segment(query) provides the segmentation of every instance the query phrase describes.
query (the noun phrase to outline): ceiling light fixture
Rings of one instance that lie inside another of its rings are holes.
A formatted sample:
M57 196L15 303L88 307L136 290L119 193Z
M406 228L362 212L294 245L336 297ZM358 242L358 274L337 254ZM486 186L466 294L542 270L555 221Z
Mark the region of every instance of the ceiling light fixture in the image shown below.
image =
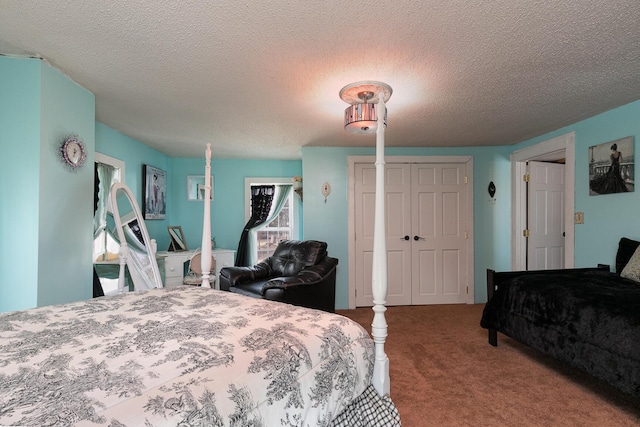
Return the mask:
M379 108L377 104L380 96L386 103L392 94L392 88L384 83L372 81L363 81L350 84L342 88L339 94L341 99L351 105L345 109L344 124L345 130L354 133L372 133L376 132L378 121L378 112ZM386 128L387 111L386 107L382 106L383 115L382 121Z
M352 105L345 110L345 129L350 132L362 134L376 133L376 158L375 163L376 177L374 217L374 230L372 264L372 286L374 318L372 324L372 335L375 345L375 361L372 382L379 395L388 396L390 391L389 372L389 361L384 349L388 329L384 314L387 292L387 267L385 219L384 136L386 125L386 104L392 93L391 87L384 83L373 81L363 81L350 84L342 88L339 94L341 99ZM384 111L383 119L377 116L378 111Z

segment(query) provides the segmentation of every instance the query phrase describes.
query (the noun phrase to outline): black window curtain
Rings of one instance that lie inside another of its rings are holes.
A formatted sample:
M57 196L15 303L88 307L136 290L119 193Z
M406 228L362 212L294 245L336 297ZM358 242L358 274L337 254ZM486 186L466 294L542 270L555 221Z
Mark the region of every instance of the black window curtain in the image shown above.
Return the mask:
M249 249L249 231L253 228L263 223L268 217L274 197L275 189L275 185L266 185L262 186L251 186L251 216L244 228L238 245L237 254L235 262L235 266L249 266L250 254L248 253Z
M99 200L99 196L100 180L98 170L98 165L96 162L94 165L94 216L98 208ZM104 294L100 280L94 265L93 270L93 298L104 296Z

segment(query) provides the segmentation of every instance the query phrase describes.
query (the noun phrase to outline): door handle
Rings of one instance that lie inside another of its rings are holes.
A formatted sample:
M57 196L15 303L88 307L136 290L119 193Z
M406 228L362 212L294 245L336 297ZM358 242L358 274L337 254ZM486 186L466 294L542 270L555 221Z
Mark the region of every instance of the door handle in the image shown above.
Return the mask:
M409 235L405 235L405 236L400 238L401 240L405 240L406 241L410 240L410 239Z
M422 240L426 239L423 237L419 237L421 236L414 235L413 239L415 240L413 241L417 241L422 239Z

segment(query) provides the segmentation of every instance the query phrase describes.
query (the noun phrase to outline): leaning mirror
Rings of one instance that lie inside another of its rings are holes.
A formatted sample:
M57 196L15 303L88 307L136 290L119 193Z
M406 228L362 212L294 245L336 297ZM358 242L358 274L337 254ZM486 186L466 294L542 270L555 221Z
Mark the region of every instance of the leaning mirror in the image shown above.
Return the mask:
M190 201L204 200L205 186L205 176L187 176L187 199ZM211 176L211 183L210 181L211 188L210 199L213 200L213 176Z
M168 230L170 237L170 242L169 251L187 251L188 249L184 235L181 226L168 226Z
M120 246L119 292L124 291L124 265L128 267L132 281L136 290L162 287L162 282L155 256L155 242L150 239L139 207L133 195L128 187L122 183L116 182L111 186L110 195L114 219Z

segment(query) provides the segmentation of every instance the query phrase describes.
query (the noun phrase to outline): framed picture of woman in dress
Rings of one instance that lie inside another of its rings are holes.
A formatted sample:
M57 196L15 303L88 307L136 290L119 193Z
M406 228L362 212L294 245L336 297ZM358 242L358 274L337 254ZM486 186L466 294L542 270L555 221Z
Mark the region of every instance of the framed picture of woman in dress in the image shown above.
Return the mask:
M615 193L634 192L634 139L632 135L624 138L601 144L589 147L589 192L590 196Z
M166 172L162 170L149 165L143 165L143 178L144 194L142 211L143 210L144 219L165 219L166 211Z

